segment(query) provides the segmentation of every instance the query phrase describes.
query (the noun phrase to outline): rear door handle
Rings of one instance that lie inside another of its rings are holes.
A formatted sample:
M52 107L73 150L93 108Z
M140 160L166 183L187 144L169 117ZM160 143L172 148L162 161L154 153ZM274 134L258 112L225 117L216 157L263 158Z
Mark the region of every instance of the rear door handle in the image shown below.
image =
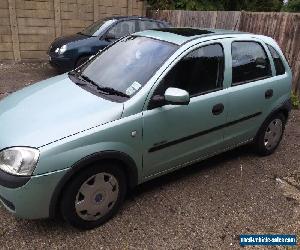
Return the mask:
M212 109L213 116L214 115L218 115L222 113L223 113L224 109L224 105L221 103L214 105Z
M266 91L265 94L265 99L270 99L273 95L273 89L270 89Z

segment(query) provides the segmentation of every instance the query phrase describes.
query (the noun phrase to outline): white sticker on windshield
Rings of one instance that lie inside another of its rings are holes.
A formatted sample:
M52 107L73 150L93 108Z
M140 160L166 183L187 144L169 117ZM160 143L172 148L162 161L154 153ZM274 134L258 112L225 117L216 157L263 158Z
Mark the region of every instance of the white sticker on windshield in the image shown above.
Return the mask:
M130 96L136 92L136 91L140 89L141 85L139 82L135 81L136 82L133 82L131 86L126 89L126 94Z

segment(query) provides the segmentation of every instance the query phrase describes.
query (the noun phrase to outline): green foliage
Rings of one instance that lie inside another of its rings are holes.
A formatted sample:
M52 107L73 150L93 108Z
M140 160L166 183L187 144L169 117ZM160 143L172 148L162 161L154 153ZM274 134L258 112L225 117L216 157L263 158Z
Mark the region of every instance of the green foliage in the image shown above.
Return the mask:
M291 12L300 12L300 0L290 0L287 2L289 3L285 5L282 10L284 11Z
M234 0L236 1L230 0L159 0L147 0L153 9L172 9L195 10L218 10L237 11L241 10L250 11L280 11L283 5L283 0ZM300 1L300 0L293 0L296 1Z
M217 6L222 7L218 1L211 1L191 0L148 0L149 3L153 9L173 9L192 10L215 10Z
M292 93L291 97L292 105L294 109L298 109L300 105L300 103L298 95L294 93Z

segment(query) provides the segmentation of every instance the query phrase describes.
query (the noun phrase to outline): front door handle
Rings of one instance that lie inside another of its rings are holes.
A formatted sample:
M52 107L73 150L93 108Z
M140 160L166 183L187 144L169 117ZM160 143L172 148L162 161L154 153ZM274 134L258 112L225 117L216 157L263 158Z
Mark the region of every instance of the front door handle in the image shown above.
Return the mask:
M218 115L222 113L223 113L224 109L224 105L221 103L214 105L212 109L213 116L214 115Z
M273 95L273 89L268 89L265 93L265 99L270 99Z

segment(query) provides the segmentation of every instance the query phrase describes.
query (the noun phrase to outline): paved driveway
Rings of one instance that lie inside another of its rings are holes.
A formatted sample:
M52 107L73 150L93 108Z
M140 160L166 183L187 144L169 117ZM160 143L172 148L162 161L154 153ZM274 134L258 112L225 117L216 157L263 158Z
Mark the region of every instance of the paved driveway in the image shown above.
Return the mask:
M277 233L300 234L300 197L298 188L300 188L300 111L293 111L285 133L283 141L276 153L268 157L259 157L252 153L251 148L243 147L144 184L130 193L121 211L114 219L97 229L85 232L81 232L70 227L60 220L28 221L14 218L0 206L0 248L23 249L45 248L101 249L239 249L238 234ZM56 74L46 63L27 63L25 64L0 64L0 98L28 84Z

